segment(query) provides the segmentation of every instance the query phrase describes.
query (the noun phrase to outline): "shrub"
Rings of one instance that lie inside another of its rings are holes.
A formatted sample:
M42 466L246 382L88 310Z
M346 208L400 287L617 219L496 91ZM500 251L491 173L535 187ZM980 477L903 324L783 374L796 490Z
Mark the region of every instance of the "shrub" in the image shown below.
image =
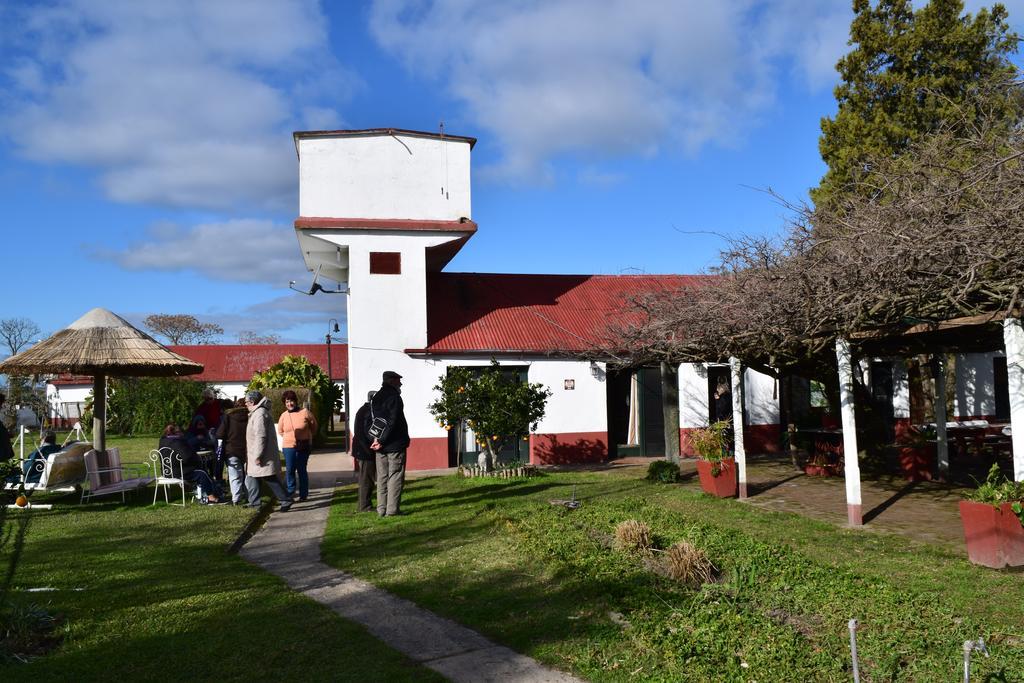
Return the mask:
M688 437L693 449L702 460L713 462L721 462L727 453L726 434L731 424L731 420L722 420L714 423L707 427L690 431Z
M168 423L175 423L186 429L202 399L202 392L209 386L205 383L176 378L110 378L108 382L107 427L110 432L122 434L152 434L161 432ZM92 393L87 400L89 407L82 419L86 425L92 422Z
M615 546L621 550L647 555L652 552L653 544L651 529L646 523L632 519L628 519L618 524L615 530Z
M664 554L662 563L665 574L675 580L693 586L699 586L712 581L716 569L703 550L686 541L681 541L672 545Z
M680 471L679 467L676 463L665 460L657 460L649 464L646 477L650 481L665 483L674 483L679 481L680 477Z
M267 395L269 390L292 388L299 394L298 388L303 387L310 391L309 409L316 417L319 428L314 438L314 444L320 445L325 439L330 421L332 408L340 395L340 391L324 370L303 356L286 355L280 362L263 371L254 374L248 386L248 390L258 390ZM278 399L279 410L283 410ZM300 403L304 402L300 393Z

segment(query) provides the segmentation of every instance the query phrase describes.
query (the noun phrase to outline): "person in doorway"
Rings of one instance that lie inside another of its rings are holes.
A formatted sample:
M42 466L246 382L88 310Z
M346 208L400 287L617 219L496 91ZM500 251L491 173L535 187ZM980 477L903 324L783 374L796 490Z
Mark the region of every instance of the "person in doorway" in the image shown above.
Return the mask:
M717 385L714 395L714 402L715 420L728 422L729 426L725 430L723 434L725 451L731 453L734 446L733 430L731 421L733 416L732 395L728 382L720 381Z
M13 459L14 455L14 451L11 442L11 435L3 421L0 417L0 462L4 462ZM0 392L0 414L7 397Z
M279 502L281 512L286 512L292 505L292 500L286 493L278 478L280 456L274 434L274 425L270 410L270 401L257 390L248 391L245 397L245 404L249 412L246 433L246 445L248 474L261 482L265 482Z
M234 406L223 413L217 432L219 443L219 459L226 463L233 505L242 505L243 501L251 507L260 507L260 488L258 480L246 474L247 456L246 434L249 415L244 399L237 399Z
M355 414L352 432L352 456L357 460L358 476L358 495L357 512L371 512L375 509L372 504L372 490L376 482L376 455L370 448L367 430L370 420L370 403L377 391L369 391L367 401Z
M408 427L404 413L404 404L401 398L402 375L389 370L382 373L382 386L370 402L371 424L378 423L380 430L370 444L370 450L374 452L376 457L377 511L380 516L392 516L401 514L400 504L405 475L406 451L410 443Z
M312 445L312 439L318 428L316 419L308 409L299 406L297 394L292 390L286 390L282 396L286 409L280 416L277 429L282 438L282 444L285 460L287 492L291 496L298 492L300 502L308 498L309 488L308 471L307 467Z

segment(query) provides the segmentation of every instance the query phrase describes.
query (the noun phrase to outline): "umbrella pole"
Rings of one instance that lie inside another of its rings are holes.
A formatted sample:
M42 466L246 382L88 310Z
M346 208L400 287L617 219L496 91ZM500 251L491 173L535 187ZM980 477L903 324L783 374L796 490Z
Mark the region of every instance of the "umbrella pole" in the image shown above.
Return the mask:
M93 412L93 448L98 453L105 453L105 420L106 416L105 393L106 376L102 373L97 373L94 377L94 386L93 391L94 395Z

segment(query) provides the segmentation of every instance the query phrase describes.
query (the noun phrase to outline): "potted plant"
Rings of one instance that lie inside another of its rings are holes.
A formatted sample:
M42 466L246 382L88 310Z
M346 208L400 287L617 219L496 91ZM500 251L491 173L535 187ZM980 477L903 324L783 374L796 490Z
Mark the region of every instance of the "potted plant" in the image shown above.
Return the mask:
M907 481L930 481L933 477L933 472L936 462L936 446L934 441L929 440L929 434L917 426L904 430L900 438L898 448L898 454L901 472Z
M702 490L718 497L731 497L736 495L736 476L735 459L728 454L726 437L730 427L730 420L724 420L713 423L708 427L691 431L689 435L691 445L698 457L697 468Z
M1024 566L1024 482L1012 482L1002 475L997 464L993 464L984 483L959 504L969 559L973 563L994 568L1009 566Z

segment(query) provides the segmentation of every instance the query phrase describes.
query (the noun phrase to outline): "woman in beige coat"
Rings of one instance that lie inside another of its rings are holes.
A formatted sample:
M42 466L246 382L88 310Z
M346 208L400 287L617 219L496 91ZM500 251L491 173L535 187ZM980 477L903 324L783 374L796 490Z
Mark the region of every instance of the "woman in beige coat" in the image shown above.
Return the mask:
M277 476L279 469L280 454L277 445L273 421L270 410L270 401L258 391L248 391L245 397L246 405L249 411L246 433L246 439L248 475L267 484L273 494L279 500L281 512L287 511L292 506L292 500L286 493Z

